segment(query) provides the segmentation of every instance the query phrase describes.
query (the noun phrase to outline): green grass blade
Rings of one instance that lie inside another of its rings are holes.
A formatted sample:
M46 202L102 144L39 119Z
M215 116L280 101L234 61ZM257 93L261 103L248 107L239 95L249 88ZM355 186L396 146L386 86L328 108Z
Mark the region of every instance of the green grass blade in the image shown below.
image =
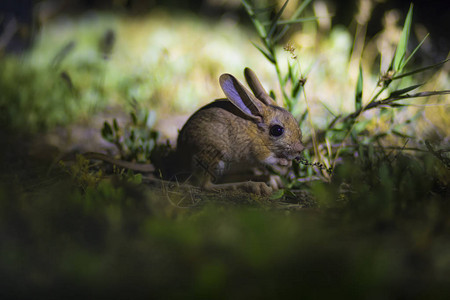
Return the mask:
M268 59L271 63L275 64L276 62L275 58L269 53L256 44L252 42L253 45Z
M409 139L415 138L411 136L406 134L402 133L401 132L394 129L390 132L395 135L402 138L411 138Z
M395 97L404 94L417 88L423 85L424 84L416 84L418 85L413 85L402 89L391 92L390 97Z
M413 5L414 4L411 4L405 21L401 35L394 57L394 70L397 72L401 72L404 66L404 60L405 62L407 46L409 38L412 19Z
M278 25L286 25L300 23L308 21L314 21L319 19L321 17L307 17L303 18L300 18L288 20L283 20L278 22Z
M242 3L256 29L259 36L263 39L266 37L266 31L264 27L260 21L258 20L252 7L246 0L241 0Z
M407 104L392 103L394 104L390 104L389 106L395 108L404 107L411 106Z
M289 28L289 26L283 26L283 27L277 35L272 39L273 43L274 44L275 44L285 35Z
M299 18L298 17L303 11L310 3L313 0L307 0L303 2L294 13L291 19L291 20L295 19Z
M301 127L302 124L305 120L308 114L308 110L305 110L305 111L301 116L298 122L298 123Z
M429 35L429 33L427 33L427 34L424 38L419 44L413 51L405 61L404 64L405 67L410 60L415 54L417 51L422 45L428 37Z
M294 80L294 72L293 67L289 58L287 60L288 70L288 74L287 72L288 78L289 79L293 82Z
M273 35L274 34L276 29L279 24L279 21L284 10L289 1L290 0L286 0L282 7L271 22L270 29L267 35L267 39L270 39Z
M439 91L427 91L409 95L409 94L405 95L393 96L389 96L388 98L381 100L377 101L377 103L374 102L372 105L367 106L367 109L378 105L388 104L391 102L398 100L411 99L411 98L428 97L438 95L445 95L450 94L450 90L443 90Z
M323 101L319 101L319 102L328 112L329 113L334 117L336 117L337 114L332 111L329 107L329 106L326 105Z
M401 78L412 75L418 73L426 71L430 69L438 67L450 61L450 58L436 64L422 68L406 73L405 73L392 77L392 80L400 79Z
M357 111L361 109L362 107L362 102L363 84L363 78L362 67L360 63L359 70L359 74L356 87L355 96L355 110Z
M297 98L298 97L300 92L301 92L304 85L304 81L302 80L297 80L295 83L294 87L292 88L292 92L291 96L295 98Z

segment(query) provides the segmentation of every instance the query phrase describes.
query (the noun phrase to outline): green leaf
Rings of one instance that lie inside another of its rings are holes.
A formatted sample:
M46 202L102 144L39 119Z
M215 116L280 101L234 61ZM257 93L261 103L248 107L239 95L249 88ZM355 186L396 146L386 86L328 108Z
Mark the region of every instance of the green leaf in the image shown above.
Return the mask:
M303 11L306 7L312 0L307 0L303 2L294 13L291 19L292 20L297 19L297 18Z
M112 137L113 133L111 125L106 121L105 121L102 128L101 133L102 137L109 141Z
M287 20L283 20L278 22L277 24L280 25L286 25L300 23L308 21L314 21L319 19L321 17L316 17L316 16L314 17L308 17L295 19Z
M264 27L261 23L257 18L255 14L251 5L245 0L241 0L242 3L254 25L256 30L257 30L258 35L263 39L266 37L266 31Z
M259 46L256 44L252 42L253 45L268 59L271 63L275 64L276 62L275 58L269 53L267 52Z
M429 35L429 33L427 33L427 34L424 38L419 44L413 51L405 61L404 66L406 66L410 59L414 56L417 51L422 45L425 41Z
M273 43L277 43L286 33L289 28L289 25L292 24L306 21L315 20L318 18L316 17L302 18L298 18L298 17L312 0L306 0L300 5L293 15L290 20L288 20L278 21L277 25L285 25L272 41Z
M402 32L394 57L394 63L393 67L396 72L401 72L405 64L403 63L405 62L407 46L409 38L412 19L413 5L414 4L411 4L406 18Z
M393 101L407 99L423 97L428 97L438 95L445 95L450 94L450 90L443 90L439 91L426 91L413 94L394 96L396 97L390 96L385 99L375 102L370 106L366 108L371 108L378 105L388 104Z
M397 108L409 106L411 105L405 104L393 103L388 105L393 108Z
M355 96L355 110L357 111L361 109L362 107L362 101L363 83L363 76L361 63L359 69L359 74L356 87Z
M113 122L113 127L115 132L118 132L119 131L119 127L116 119L114 117Z
M303 123L306 118L308 114L308 110L305 110L305 111L300 118L298 122L299 126Z
M418 84L416 85L410 86L402 89L391 92L391 93L389 97L395 97L404 94L417 88L423 85L424 84Z
M130 115L132 120L132 124L135 125L137 125L137 118L135 113L133 112L131 112Z
M301 79L300 79L296 81L295 84L292 89L292 97L297 98L303 87L305 81Z
M281 189L276 191L270 196L271 197L269 198L274 200L282 198L285 192L284 189Z
M391 133L402 138L415 138L413 137L408 135L400 132L396 130L392 130L391 132L393 132Z
M290 79L289 74L289 72L285 74L285 75L282 79L283 86L286 85L286 84L289 80Z
M334 115L333 113L334 118L333 119L329 124L327 128L327 130L332 129L338 120L340 119L341 115Z
M287 61L288 69L288 79L289 79L293 82L294 80L294 76L295 78L294 74L293 67L288 57Z
M418 73L426 71L430 69L438 67L450 61L450 58L436 64L422 68L406 73L401 74L393 77L390 79L394 80L402 78L408 76Z
M286 0L279 12L277 13L271 22L270 29L267 35L267 38L270 39L273 35L278 25L278 22L281 17L282 14L285 8L289 1L290 0Z
M272 43L275 44L285 35L289 28L288 26L283 26L283 27L277 35L272 39Z
M276 100L276 95L274 91L272 90L270 90L269 94L272 99Z

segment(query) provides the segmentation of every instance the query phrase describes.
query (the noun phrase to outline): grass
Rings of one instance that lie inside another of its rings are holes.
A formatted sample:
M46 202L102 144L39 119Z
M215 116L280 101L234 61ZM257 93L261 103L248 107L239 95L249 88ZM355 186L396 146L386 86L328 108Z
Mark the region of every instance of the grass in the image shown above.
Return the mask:
M257 34L226 19L216 23L184 15L158 11L148 17L135 18L98 14L47 24L41 31L36 46L22 57L4 56L0 62L0 105L5 126L0 135L4 144L0 150L0 294L18 298L30 296L91 297L140 295L155 298L259 298L302 297L444 299L450 294L450 250L448 137L445 94L403 103L434 106L378 107L359 112L380 100L426 91L448 89L448 73L444 67L393 79L423 67L401 58L413 52L420 56L421 49L408 48L405 33L392 59L392 71L379 87L379 53L366 50L352 62L352 31L336 26L323 35L313 23L302 23L303 30L290 33L289 43L268 43L267 53L277 58L269 63L248 40L264 43ZM280 102L285 102L302 123L302 129L311 146L304 155L313 166L296 166L286 179L289 189L269 199L247 194L212 194L172 183L170 187L155 183L147 178L115 169L110 172L81 158L66 161L62 167L29 155L34 144L30 142L52 128L87 121L109 105L132 112L130 125L117 126L107 120L110 130L104 129L104 135L117 144L122 136L133 158L143 160L139 149L154 140L157 133L148 128L149 119L169 113L191 113L202 104L220 96L216 77L223 72L241 74L244 65L253 67ZM275 37L287 23L283 21L301 18L292 1L274 11L275 23L261 19L260 32ZM317 167L318 162L334 169L331 175ZM426 83L414 90L408 88L422 82ZM311 138L313 128L316 132L315 146ZM303 15L310 12L310 6L304 6ZM192 51L203 44L203 51Z

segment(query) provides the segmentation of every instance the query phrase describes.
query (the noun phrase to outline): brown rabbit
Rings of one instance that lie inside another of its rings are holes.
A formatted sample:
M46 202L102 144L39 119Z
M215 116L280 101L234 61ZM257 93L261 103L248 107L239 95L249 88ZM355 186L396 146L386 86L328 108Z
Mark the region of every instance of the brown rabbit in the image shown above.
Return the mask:
M263 181L247 181L255 178L247 174L254 170L265 170L264 165L277 166L288 166L294 158L298 158L304 147L301 142L302 134L298 124L292 114L277 105L264 89L254 73L251 69L247 68L243 71L247 81L254 94L247 90L236 78L229 74L223 74L220 78L220 85L227 98L217 100L201 108L190 117L179 133L177 144L177 158L182 165L182 169L190 173L192 183L207 189L239 189L260 194L269 194L274 189L278 188L279 184L273 177L270 181L270 187ZM236 180L236 175L240 175L246 181L225 183ZM262 178L268 179L268 176Z
M231 189L238 189L259 194L268 194L280 186L280 177L270 177L267 173L259 176L255 173L265 171L264 165L275 166L289 166L294 158L298 158L304 147L301 142L302 134L294 117L286 110L278 106L272 98L266 92L252 70L247 67L244 71L246 80L254 94L247 90L236 78L229 74L223 74L220 78L220 85L227 98L217 100L201 108L190 117L179 133L175 157L171 156L161 168L164 178L172 178L173 174L188 176L193 184L210 190ZM99 153L86 153L85 157L93 159L99 159L122 167L144 172L152 172L156 168L150 164L137 164L114 159ZM264 182L269 182L270 186Z

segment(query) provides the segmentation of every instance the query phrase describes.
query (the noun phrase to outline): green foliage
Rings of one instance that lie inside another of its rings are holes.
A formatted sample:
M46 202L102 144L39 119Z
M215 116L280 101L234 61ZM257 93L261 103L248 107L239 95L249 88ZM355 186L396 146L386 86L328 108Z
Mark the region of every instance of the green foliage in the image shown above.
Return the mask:
M363 84L363 74L361 65L360 64L359 70L359 74L357 83L356 87L355 96L355 111L358 111L362 109L362 102Z
M90 170L90 162L85 158L81 155L76 155L76 161L72 164L68 165L62 161L59 162L60 167L68 173L72 178L77 185L82 189L86 191L88 188L92 188L96 187L101 180L103 175L101 170L95 171Z
M0 62L0 109L2 112L1 120L4 125L16 130L24 130L34 132L39 131L58 124L64 124L73 120L82 113L86 111L83 107L86 103L82 101L76 91L71 85L69 74L53 69L47 69L43 70L32 66L27 66L27 61L22 61L16 58L1 59Z
M102 180L94 187L80 189L76 180L60 179L49 186L36 186L24 194L26 183L0 184L0 274L3 279L2 294L26 295L37 292L63 296L69 293L84 296L86 291L92 296L141 294L156 297L201 297L212 298L222 294L232 298L259 298L298 295L300 288L303 297L363 297L368 294L381 297L388 294L396 298L439 296L443 292L448 292L448 243L450 207L441 181L435 175L435 168L443 168L438 160L430 156L419 159L398 153L382 156L364 146L359 157L336 167L333 183L315 182L312 187L319 203L319 210L282 211L282 204L263 208L258 203L239 205L229 198L225 203L212 199L203 201L200 207L181 208L170 203L159 188L130 184L123 180Z
M407 15L399 42L393 59L392 66L393 70L396 72L401 72L406 64L407 63L406 54L410 31L412 23L412 19L413 5L411 4Z
M139 162L145 162L149 160L157 144L157 141L159 134L153 127L156 120L156 115L154 111L146 110L139 106L137 102L133 99L132 108L133 109L130 113L131 123L126 124L122 129L115 118L111 124L105 120L101 133L102 137L107 141L114 144L117 148L122 160L131 160Z
M286 34L289 28L293 24L314 20L317 18L301 19L297 17L301 14L311 1L311 0L303 2L294 13L288 22L284 22L280 19L289 0L285 1L281 9L268 21L261 20L259 15L255 14L255 9L247 1L241 0L256 29L263 46L253 43L256 48L274 65L282 92L284 102L289 111L293 110L295 104L299 101L300 93L299 94L300 88L305 84L305 79L294 76L293 71L294 66L289 61L289 72L284 77L281 71L277 55L277 50L276 45ZM292 81L292 86L290 94L287 90L287 83ZM293 56L295 56L293 47L289 47L286 51L291 51Z
M413 6L411 5L406 18L398 45L387 73L379 76L380 80L373 95L365 105L363 97L364 93L363 69L361 61L357 78L354 101L354 112L346 115L333 113L327 108L335 116L327 126L316 134L314 129L311 133L311 138L309 142L314 150L314 163L309 163L307 159L302 159L302 164L311 168L316 168L315 173L325 181L330 181L330 170L338 163L340 153L359 153L350 148L346 148L346 140L350 137L353 144L360 145L367 145L375 140L368 137L368 128L369 120L360 119L362 112L375 108L388 107L400 109L406 105L397 103L398 100L449 94L450 90L432 91L426 91L413 94L408 93L424 84L415 84L402 88L392 90L385 99L380 98L384 91L390 87L391 83L395 80L413 75L442 65L449 60L410 72L404 73L406 65L419 48L423 41L416 47L409 57L407 57L407 49L412 21ZM300 71L300 65L298 55L295 48L289 43L282 48L291 55L287 63L287 69L284 74L278 57L277 48L280 38L286 34L286 28L295 20L302 23L302 19L297 19L300 14L311 1L304 1L290 18L289 22L282 21L281 16L288 2L286 0L279 11L271 17L269 21L262 20L262 16L254 12L258 10L246 1L242 1L247 12L253 23L262 42L262 46L254 45L275 68L284 102L288 110L295 114L303 94L306 109L302 116L297 115L301 125L306 116L312 117L310 113L305 91L306 78ZM397 130L398 125L376 135L376 141L379 145L382 139L392 134L402 138L411 138L410 136ZM295 186L294 182L298 179L313 174L312 170L303 172L297 166L294 170L294 176L290 177L291 182L290 186ZM385 113L381 109L378 114L380 118ZM331 144L340 146L336 149L331 148ZM309 153L305 151L305 157L309 157ZM274 37L278 29L278 37Z

